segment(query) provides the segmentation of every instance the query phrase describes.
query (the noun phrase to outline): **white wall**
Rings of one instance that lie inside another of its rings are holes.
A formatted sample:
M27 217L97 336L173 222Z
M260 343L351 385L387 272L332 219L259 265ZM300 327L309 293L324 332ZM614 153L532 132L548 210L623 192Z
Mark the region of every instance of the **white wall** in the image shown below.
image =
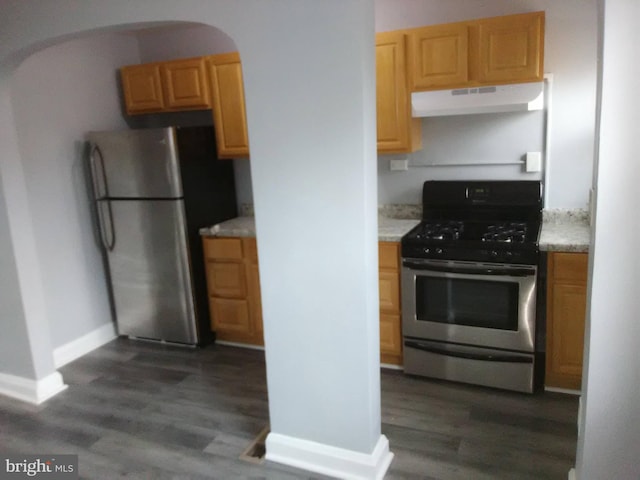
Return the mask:
M553 108L551 117L549 201L547 207L560 208L587 208L588 193L591 186L595 112L596 66L596 0L520 0L507 2L502 0L447 0L375 0L376 31L385 31L480 18L542 10L546 11L545 71L553 74ZM379 203L420 203L421 184L424 180L437 179L506 178L521 179L530 177L517 167L426 167L411 168L405 172L388 172L388 156L379 156ZM429 130L445 131L447 119L423 119L424 144L422 150L408 156L412 164L427 164L434 161L434 152L447 143L460 142L460 149L467 148L469 159L477 155L472 135L470 140L451 138L457 135L457 129L451 129L450 137L430 135ZM526 145L518 143L520 151L526 152ZM476 118L481 126L483 115Z
M71 41L45 49L31 56L16 70L12 80L12 101L31 208L37 234L36 243L41 265L52 344L59 347L112 321L101 253L94 233L86 180L84 134L91 130L127 128L121 114L121 105L117 92L117 67L138 62L137 42L134 36L123 34L108 34Z
M640 44L640 32L636 26L640 14L640 4L635 0L605 0L604 5L604 42L603 49L599 149L596 170L597 189L596 194L595 229L592 240L588 314L583 379L583 404L576 467L578 480L601 479L640 479L640 357L638 353L640 299L638 292L640 261L637 239L640 234L640 216L634 210L637 203L637 187L640 182L640 166L637 153L640 148L638 129L640 122L640 97L627 93L637 90L637 80L640 76L640 54L636 46Z
M140 59L142 63L177 59L190 57L211 55L236 51L238 50L232 38L218 28L204 25L191 24L168 27L155 28L138 31L136 35L139 43Z
M523 160L525 152L544 152L544 111L535 111L453 116L423 119L423 150L410 155L387 155L378 157L378 178L379 200L381 204L420 204L424 180L449 180L454 179L477 180L542 180L542 172L524 172ZM389 171L390 158L410 158L409 171Z
M41 270L35 243L35 230L31 217L22 164L17 160L20 156L11 102L10 75L13 58L4 63L0 60L0 179L2 183L0 190L0 250L0 283L2 290L0 297L2 301L0 323L3 333L0 337L0 373L33 381L43 379L54 373L54 362L46 310ZM0 390L7 386L6 382L0 379Z
M232 3L222 0L155 1L131 0L124 2L78 2L74 0L10 0L0 3L0 71L11 67L16 59L60 39L121 24L142 25L156 21L199 21L223 27L235 40L243 59L252 159L265 334L272 438L287 439L300 447L277 460L295 463L300 449L311 449L342 466L345 454L366 464L374 453L386 452L384 460L390 460L380 429L380 396L375 155L375 113L373 6L368 0L245 0ZM38 258L38 248L32 244L37 217L26 208L22 217L10 215L18 209L15 200L27 197L21 157L12 127L0 134L1 165L13 247L24 241L29 246L15 253L19 272L39 282L41 261L27 262L30 257ZM0 109L0 126L13 127L12 109ZM26 312L27 326L47 325L46 319ZM19 181L15 190L6 191L5 168ZM306 467L321 470L327 462L307 459ZM389 463L374 465L375 473L381 476ZM303 194L308 202L302 210L298 201ZM307 228L309 215L314 219L314 229ZM19 285L24 295L27 285Z
M0 289L0 323L2 330L2 337L0 337L0 373L9 374L22 377L35 378L34 366L31 356L31 347L24 318L24 314L15 261L6 209L3 206L0 210L0 272L2 272L3 285ZM2 185L0 185L0 203L4 204L4 197Z

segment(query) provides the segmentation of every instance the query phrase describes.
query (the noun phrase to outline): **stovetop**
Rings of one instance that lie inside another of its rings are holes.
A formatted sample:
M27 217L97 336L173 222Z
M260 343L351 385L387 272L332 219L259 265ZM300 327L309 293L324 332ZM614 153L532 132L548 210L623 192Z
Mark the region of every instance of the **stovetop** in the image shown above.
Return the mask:
M402 257L409 258L479 261L484 262L534 264L538 262L538 238L541 220L541 188L539 182L502 181L486 182L425 182L423 189L423 221L402 238Z

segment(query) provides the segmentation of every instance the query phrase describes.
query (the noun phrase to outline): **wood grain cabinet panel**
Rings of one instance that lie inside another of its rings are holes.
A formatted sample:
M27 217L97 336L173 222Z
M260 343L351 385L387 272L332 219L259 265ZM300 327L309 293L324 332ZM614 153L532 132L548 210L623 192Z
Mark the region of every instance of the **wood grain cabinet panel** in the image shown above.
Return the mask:
M380 344L381 362L386 364L403 365L402 350L401 311L400 294L400 244L396 242L379 242L379 290L380 312Z
M379 153L403 153L415 151L422 147L421 124L420 119L411 117L411 99L407 84L406 63L406 35L402 32L385 32L376 35L376 87L377 129L377 148Z
M260 280L259 275L257 244L255 238L205 238L203 240L212 329L219 340L264 346ZM380 333L380 345L381 359L382 363L402 365L402 345L399 262L400 247L398 242L379 242Z
M388 355L391 357L395 357L402 352L402 338L401 331L398 327L401 321L400 316L381 313L380 316L380 347L381 355Z
M387 271L381 270L379 273L379 287L380 307L381 311L395 312L399 311L400 307L399 278L398 272Z
M468 66L469 28L467 23L454 23L450 24L428 26L410 30L409 37L409 66L411 90L441 89L451 85L460 85L468 81Z
M208 290L209 294L210 316L212 328L219 340L243 344L264 345L263 335L257 250L255 238L215 238L203 237Z
M125 66L120 69L126 111L129 115L205 109L211 108L209 88L204 58L199 57L163 62Z
M245 300L210 297L210 307L212 320L211 324L212 330L218 334L222 334L221 339L225 335L236 333L245 336L249 336L252 332L249 311L248 302Z
M207 57L207 63L212 99L212 109L219 158L249 157L249 147L242 69L238 52L225 54L215 55Z
M161 70L164 90L165 104L166 108L172 110L182 110L205 109L211 108L208 84L204 58L191 58L162 63Z
M545 376L545 386L552 387L579 390L581 387L586 309L586 292L588 257L585 253L550 253L548 259L547 323L546 367Z
M247 288L243 263L219 262L214 261L212 262L207 262L207 274L209 290L209 294L213 296L232 298L244 298L247 294Z
M511 15L439 25L435 25L406 30L409 39L408 50L409 87L411 91L451 89L517 83L543 81L544 45L544 11L523 14Z
M163 95L161 75L159 64L145 64L141 65L134 65L122 67L120 70L121 80L125 102L125 107L127 114L132 115L152 112L157 111L162 111L165 107Z
M497 84L515 82L534 82L543 80L544 36L544 11L526 14L486 19L478 22L478 62L479 66L478 81L485 84Z
M242 241L238 238L213 238L203 237L205 258L215 260L236 260L241 261L243 257Z

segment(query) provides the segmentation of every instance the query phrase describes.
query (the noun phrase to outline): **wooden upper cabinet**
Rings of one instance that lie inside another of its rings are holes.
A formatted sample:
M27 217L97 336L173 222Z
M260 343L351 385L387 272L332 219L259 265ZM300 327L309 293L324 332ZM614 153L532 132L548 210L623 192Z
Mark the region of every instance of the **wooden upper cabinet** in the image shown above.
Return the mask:
M204 59L200 57L166 62L161 65L162 82L164 90L165 105L167 109L174 110L207 109L211 108L207 78Z
M495 84L515 82L530 82L543 81L544 38L544 12L531 13L504 17L491 18L478 21L477 30L478 39L477 48L471 53L478 56L478 82L486 84L490 83Z
M404 31L409 36L408 49L408 58L409 86L411 91L432 90L475 87L476 86L543 81L544 39L544 11L538 12L504 16L454 23L421 27Z
M235 52L207 57L207 67L209 75L212 99L212 107L218 152L219 158L249 157L249 146L245 107L244 89L242 75L242 71L239 54Z
M443 88L452 85L464 84L468 79L468 68L469 28L467 23L455 23L451 24L428 26L409 30L409 71L411 90L419 90Z
M399 153L412 152L421 148L422 144L420 119L412 119L411 114L410 94L407 86L406 65L406 35L402 32L387 32L376 35L376 97L377 119L377 145L379 153Z
M120 69L126 112L130 115L160 111L165 108L163 96L160 68L160 64L145 64L126 66Z
M205 63L203 58L191 58L172 61L125 66L121 68L121 77L126 111L129 115L151 113L205 109L211 108L208 82L207 81Z

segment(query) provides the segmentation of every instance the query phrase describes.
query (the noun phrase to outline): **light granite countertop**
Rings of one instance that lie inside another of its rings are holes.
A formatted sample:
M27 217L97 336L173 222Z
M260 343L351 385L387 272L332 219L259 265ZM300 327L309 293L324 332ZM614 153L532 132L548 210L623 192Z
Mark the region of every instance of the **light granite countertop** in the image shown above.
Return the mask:
M210 227L201 228L199 233L203 236L238 237L256 237L255 220L253 216L240 216ZM418 219L413 220L378 217L378 237L379 241L386 241L393 242L400 241L403 235L419 223Z
M539 247L541 251L578 252L588 252L590 243L591 232L587 212L583 210L545 210L543 213L543 221L539 241Z
M586 211L580 210L544 210L543 215L543 221L539 241L540 251L587 252L589 248L591 229ZM200 235L205 236L236 237L256 237L255 217L246 215L234 218L216 225L200 229ZM419 223L419 219L405 219L391 218L380 215L378 219L378 237L379 241L397 242L410 230Z

